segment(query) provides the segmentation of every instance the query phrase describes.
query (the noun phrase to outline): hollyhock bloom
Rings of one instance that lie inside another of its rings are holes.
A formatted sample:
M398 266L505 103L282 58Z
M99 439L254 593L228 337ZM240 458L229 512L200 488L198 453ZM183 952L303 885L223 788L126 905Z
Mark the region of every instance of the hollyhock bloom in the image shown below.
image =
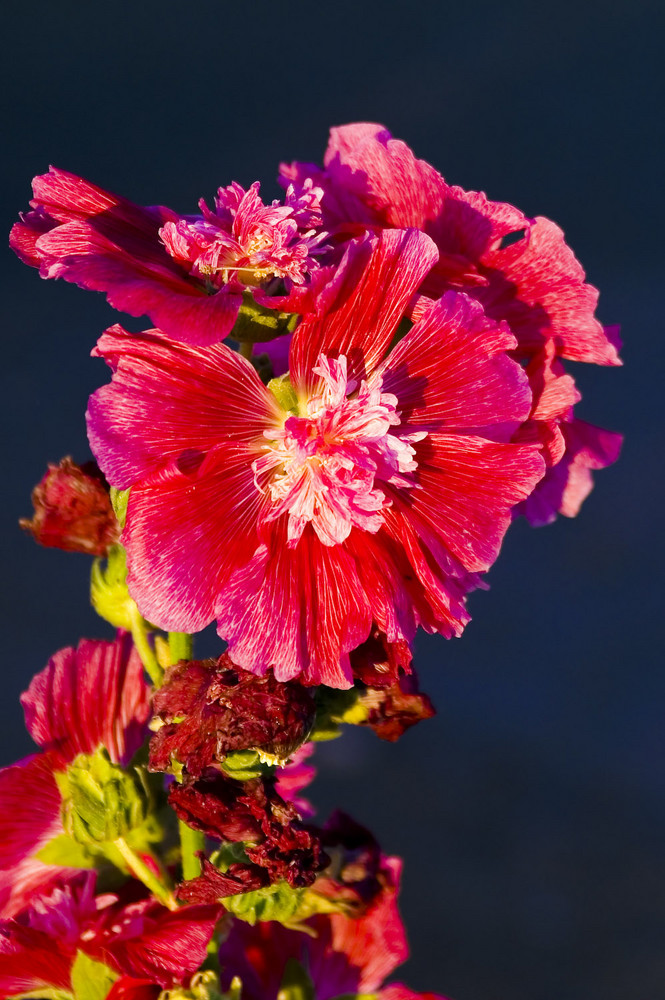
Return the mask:
M560 355L574 360L618 365L615 328L604 329L593 316L599 293L584 281L585 274L556 225L545 218L530 219L510 204L489 201L485 195L448 185L432 166L416 158L406 144L393 138L385 127L372 123L358 123L331 129L323 170L311 164L282 164L281 179L297 191L300 185L320 187L323 224L332 231L356 228L416 228L430 235L440 252L424 282L423 292L436 298L452 287L477 297L491 318L507 321L518 340L518 351L530 354L552 339Z
M263 386L250 364L221 344L204 349L174 344L156 330L133 336L116 327L102 336L96 350L113 368L113 381L92 396L88 414L90 444L111 484L130 491L123 543L127 546L130 590L145 618L168 630L197 632L215 617L232 661L243 669L262 674L272 667L276 678L346 688L354 681L348 655L378 627L390 643L409 643L418 625L448 636L459 635L468 619L463 597L495 560L514 505L527 497L545 469L536 446L508 441L531 411L528 377L507 354L516 344L505 326L489 320L475 301L456 292L448 293L389 351L406 306L437 258L436 246L421 232L392 230L351 244L333 280L317 294L317 311L300 322L291 345L289 382L272 391Z
M120 633L114 642L82 640L77 649L67 648L59 651L33 680L21 699L29 733L42 751L0 771L0 795L4 804L0 819L0 914L11 916L26 905L33 893L44 890L64 874L61 866L41 862L36 855L48 844L65 833L61 816L61 796L54 776L82 753L91 754L100 747L105 747L114 763L125 765L144 741L149 713L149 689L143 678L143 667L128 635Z
M285 203L262 204L257 182L246 191L236 183L219 190L214 211L201 202L201 215L183 217L163 206L145 208L103 190L70 173L51 167L48 173L34 178L31 208L12 229L10 245L24 262L39 269L43 278L63 278L88 289L106 292L111 305L134 316L147 315L171 337L193 344L209 344L221 341L233 328L246 288L254 289L260 301L271 282L284 281L286 289L303 287L317 264L316 257L325 234L312 230L319 220L317 191L311 184L299 185L298 195L288 191ZM280 308L289 307L289 297L279 296ZM298 308L306 300L296 293Z
M114 894L95 896L95 873L89 872L58 881L47 895L35 896L28 907L11 919L0 921L0 991L2 996L51 988L72 990L72 969L79 951L113 971L135 979L144 978L163 987L179 985L197 969L206 957L207 948L220 914L219 906L193 906L171 911L149 898L123 904Z
M23 519L19 522L42 545L104 557L110 547L119 540L120 529L111 504L108 485L95 462L87 462L79 466L66 456L57 464L49 464L46 474L32 492L32 498L35 514L31 520Z
M491 318L506 321L517 338L516 353L523 358L538 358L542 351L553 357L618 366L618 327L602 327L594 315L599 292L585 281L585 273L568 246L560 229L547 218L530 219L511 205L489 201L485 195L448 185L438 172L425 161L416 159L406 143L394 139L381 124L359 123L331 129L323 170L311 164L282 164L282 182L298 191L300 185L320 187L323 223L338 239L362 229L415 227L429 234L439 248L439 258L420 287L427 297L437 298L447 289L459 289L477 299ZM562 484L567 472L577 467L574 453L568 455L556 474L536 488L532 504L521 507L532 523L545 523L569 509L561 499L561 490L577 491L574 482L558 491L548 488L552 480ZM545 413L534 385L534 411L529 420L541 423L537 437L556 436L557 416ZM611 463L620 446L621 437L605 432L604 446L596 449L594 463L585 468L601 468ZM564 456L547 449L543 452L550 466L555 467ZM570 407L581 397L574 393ZM424 300L419 308L429 308Z
M300 963L312 982L315 1000L325 1000L349 994L377 994L383 1000L399 1000L418 996L397 983L381 990L385 978L408 957L408 946L396 902L402 863L395 857L386 861L387 880L384 888L362 916L353 918L337 913L315 916L305 922L310 933L289 929L276 922L259 922L253 926L236 920L220 949L223 988L228 989L233 976L241 978L243 1000L277 1000L287 964L291 959Z

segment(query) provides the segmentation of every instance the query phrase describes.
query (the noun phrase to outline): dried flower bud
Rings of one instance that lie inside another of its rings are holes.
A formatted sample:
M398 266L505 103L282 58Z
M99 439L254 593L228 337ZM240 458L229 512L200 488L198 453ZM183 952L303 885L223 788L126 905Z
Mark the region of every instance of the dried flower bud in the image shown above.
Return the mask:
M217 660L182 662L168 669L163 687L155 694L154 706L157 716L165 723L151 740L150 759L151 770L170 771L173 759L185 766L191 775L200 775L210 765L224 761L228 755L237 751L256 750L262 762L283 765L307 738L314 720L315 710L314 700L306 688L296 682L278 682L272 674L260 677L240 669L225 654Z
M120 537L120 528L110 501L108 484L95 462L88 462L79 467L70 457L65 457L57 464L49 464L46 474L32 492L32 500L35 511L32 519L21 519L19 523L42 545L99 556L103 556Z

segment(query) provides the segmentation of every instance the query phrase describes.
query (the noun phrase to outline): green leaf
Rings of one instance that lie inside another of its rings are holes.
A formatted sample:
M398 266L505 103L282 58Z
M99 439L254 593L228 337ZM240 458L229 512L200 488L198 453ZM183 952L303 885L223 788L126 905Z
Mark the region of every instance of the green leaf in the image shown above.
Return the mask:
M280 882L274 885L250 892L225 898L221 901L227 910L239 918L253 925L258 921L277 921L284 924L292 924L297 918L306 889L293 889L285 882Z
M91 958L82 951L78 951L72 970L72 984L75 1000L105 1000L118 975L104 964Z
M315 994L314 985L311 978L301 963L291 957L287 962L278 993L278 1000L315 1000Z

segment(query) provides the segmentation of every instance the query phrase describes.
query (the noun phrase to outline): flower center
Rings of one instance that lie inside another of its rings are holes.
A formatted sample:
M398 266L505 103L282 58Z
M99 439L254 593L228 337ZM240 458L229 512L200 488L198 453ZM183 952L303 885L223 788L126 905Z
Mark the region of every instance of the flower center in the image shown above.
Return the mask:
M267 486L273 505L268 517L273 519L288 512L288 545L295 546L309 521L322 542L330 546L344 542L354 526L375 534L383 524L383 512L392 502L378 483L412 489L416 484L413 474L417 467L413 443L426 437L426 432L400 434L396 429L401 423L395 395L381 392L381 378L375 377L359 385L348 378L346 356L331 360L322 354L314 371L323 381L321 392L307 400L304 415L289 415L281 428L264 432L269 441L262 456L254 464L255 477L266 484L262 474L269 473Z

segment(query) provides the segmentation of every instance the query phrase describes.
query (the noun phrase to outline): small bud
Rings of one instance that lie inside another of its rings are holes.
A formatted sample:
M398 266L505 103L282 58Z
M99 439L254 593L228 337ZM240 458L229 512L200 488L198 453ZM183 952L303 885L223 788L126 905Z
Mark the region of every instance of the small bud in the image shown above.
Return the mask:
M120 528L112 507L107 483L96 464L90 461L79 467L70 457L65 457L57 464L50 464L45 475L32 492L32 500L35 511L33 519L20 519L20 526L29 531L40 545L99 556L103 556L119 538Z
M150 795L142 773L139 769L125 770L120 766L112 763L105 749L101 748L93 754L79 754L64 772L56 772L56 778L63 802L63 824L67 833L82 845L109 843L125 837L142 826L148 817L150 809Z

